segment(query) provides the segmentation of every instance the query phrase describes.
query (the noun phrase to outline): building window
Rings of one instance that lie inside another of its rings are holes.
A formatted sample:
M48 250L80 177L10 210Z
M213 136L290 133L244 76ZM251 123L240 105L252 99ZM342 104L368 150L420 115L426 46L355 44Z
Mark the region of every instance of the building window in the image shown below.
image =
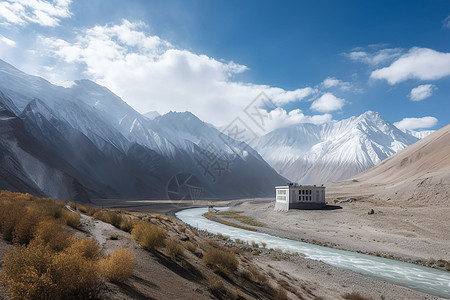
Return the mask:
M284 195L288 192L284 189L279 189L278 191L277 189L277 194Z

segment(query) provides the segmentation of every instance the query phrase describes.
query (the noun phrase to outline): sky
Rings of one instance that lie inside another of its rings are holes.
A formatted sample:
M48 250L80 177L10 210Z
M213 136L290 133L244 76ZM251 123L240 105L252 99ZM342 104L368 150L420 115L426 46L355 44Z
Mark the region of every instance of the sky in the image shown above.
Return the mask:
M156 111L162 114L172 111L190 111L206 122L224 127L238 120L263 134L278 128L298 123L322 123L357 116L369 110L378 112L387 120L402 129L422 130L440 128L450 123L450 0L413 1L243 1L231 0L227 1L75 0L0 0L0 58L25 72L43 77L55 84L70 86L72 80L87 78L107 87L140 113Z

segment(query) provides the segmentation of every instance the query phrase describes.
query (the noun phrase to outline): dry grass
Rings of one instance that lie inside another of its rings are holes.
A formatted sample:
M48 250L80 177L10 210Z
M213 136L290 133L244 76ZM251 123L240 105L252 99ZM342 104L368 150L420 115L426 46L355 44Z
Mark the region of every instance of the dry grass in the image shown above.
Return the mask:
M194 243L187 241L184 245L186 249L193 253L195 253L197 249L197 245Z
M131 251L121 248L120 248L106 258L102 259L99 264L101 274L110 282L123 282L127 280L131 276L135 263L135 255Z
M224 220L221 218L217 217L217 213L211 211L204 214L204 217L212 221L213 221L226 225L251 231L257 231L257 229L256 228L244 225L238 224L235 223L230 221Z
M151 250L164 246L165 241L166 237L166 232L161 228L155 225L151 224L147 222L143 221L136 223L131 232L132 238L138 241L138 242L144 249Z
M215 277L211 277L208 281L208 286L207 284L208 290L209 290L214 294L221 293L225 292L225 289L223 281L218 277L217 276Z
M288 298L286 290L283 287L279 286L275 292L273 299L276 300L287 300L290 298Z
M71 251L74 251L80 254L83 258L91 260L97 260L102 257L102 251L100 246L97 240L94 238L88 239L90 238L87 238L83 239L79 239L73 242L71 246L70 247Z
M247 216L239 215L243 212L241 211L220 211L215 214L222 216L226 218L230 218L249 225L257 227L262 227L266 226L264 223L254 220L254 218Z
M356 292L351 292L353 293L349 293L342 295L343 298L347 300L373 300L372 298L363 296L360 293Z
M68 248L66 250L59 252L54 251L50 246L42 244L39 242L32 241L28 246L16 246L6 254L3 260L3 268L0 278L5 285L10 296L14 299L63 299L76 297L83 298L90 297L97 293L100 281L94 261L84 259L81 254Z
M166 244L166 245L165 249L167 254L173 259L180 257L184 255L184 249L178 240L173 239L169 239Z
M102 255L98 243L95 239L79 239L72 236L73 230L67 226L78 227L80 216L65 210L65 204L61 201L54 201L48 198L40 198L25 194L0 191L0 231L4 237L14 243L14 247L4 256L0 278L6 289L12 299L88 299L97 297L102 280L99 271L107 268L99 268L100 263L108 262L118 270L114 274L121 273L122 279L132 272L133 265L128 262L134 259L132 254L120 249L105 259L101 260Z
M207 265L215 267L220 271L224 273L228 273L232 272L236 270L238 266L238 261L235 254L211 247L205 252L203 256L203 260Z

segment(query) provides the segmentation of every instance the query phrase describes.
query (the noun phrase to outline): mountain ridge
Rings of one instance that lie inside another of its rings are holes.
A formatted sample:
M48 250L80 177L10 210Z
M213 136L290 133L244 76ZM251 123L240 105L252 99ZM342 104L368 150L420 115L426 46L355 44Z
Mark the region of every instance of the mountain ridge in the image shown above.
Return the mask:
M418 141L418 138L410 133L402 131L384 119L378 112L368 111L359 116L355 116L335 122L325 123L320 125L310 124L296 124L286 127L277 129L261 137L254 147L268 163L282 175L294 182L305 184L316 184L345 179L357 174L375 165L400 150Z
M195 177L203 198L261 197L271 195L275 185L286 181L263 160L256 151L237 141L228 144L220 138L220 132L210 125L205 123L189 112L162 115L152 120L140 114L107 88L88 80L77 80L67 87L55 86L44 79L26 74L4 62L0 62L0 103L23 124L23 134L32 136L34 148L27 152L20 149L13 149L21 155L15 160L24 172L25 184L31 184L38 193L70 201L81 187L91 197L99 198L168 199L168 186L173 179L181 174L190 174ZM51 163L42 161L34 153L50 148L56 159L52 164L57 171L67 175L73 182L59 184L70 192L64 194L53 192L51 178L42 174L39 185L33 185L37 173L27 169L24 164L29 161L23 157L30 157L41 164L43 170ZM179 187L177 198L191 197L184 187ZM6 141L10 151L15 137L12 136ZM12 165L7 171L14 173ZM5 185L0 179L0 189Z

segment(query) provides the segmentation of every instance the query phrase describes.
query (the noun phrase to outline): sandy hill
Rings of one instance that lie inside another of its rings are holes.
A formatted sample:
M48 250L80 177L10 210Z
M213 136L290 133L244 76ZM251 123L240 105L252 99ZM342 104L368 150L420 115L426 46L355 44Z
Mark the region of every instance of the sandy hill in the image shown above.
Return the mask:
M415 205L442 205L450 202L450 125L447 125L434 133L399 152L368 170L348 180L329 184L329 191L333 196L356 195L366 196L373 195L369 198L388 201L394 201L397 203L407 202Z

